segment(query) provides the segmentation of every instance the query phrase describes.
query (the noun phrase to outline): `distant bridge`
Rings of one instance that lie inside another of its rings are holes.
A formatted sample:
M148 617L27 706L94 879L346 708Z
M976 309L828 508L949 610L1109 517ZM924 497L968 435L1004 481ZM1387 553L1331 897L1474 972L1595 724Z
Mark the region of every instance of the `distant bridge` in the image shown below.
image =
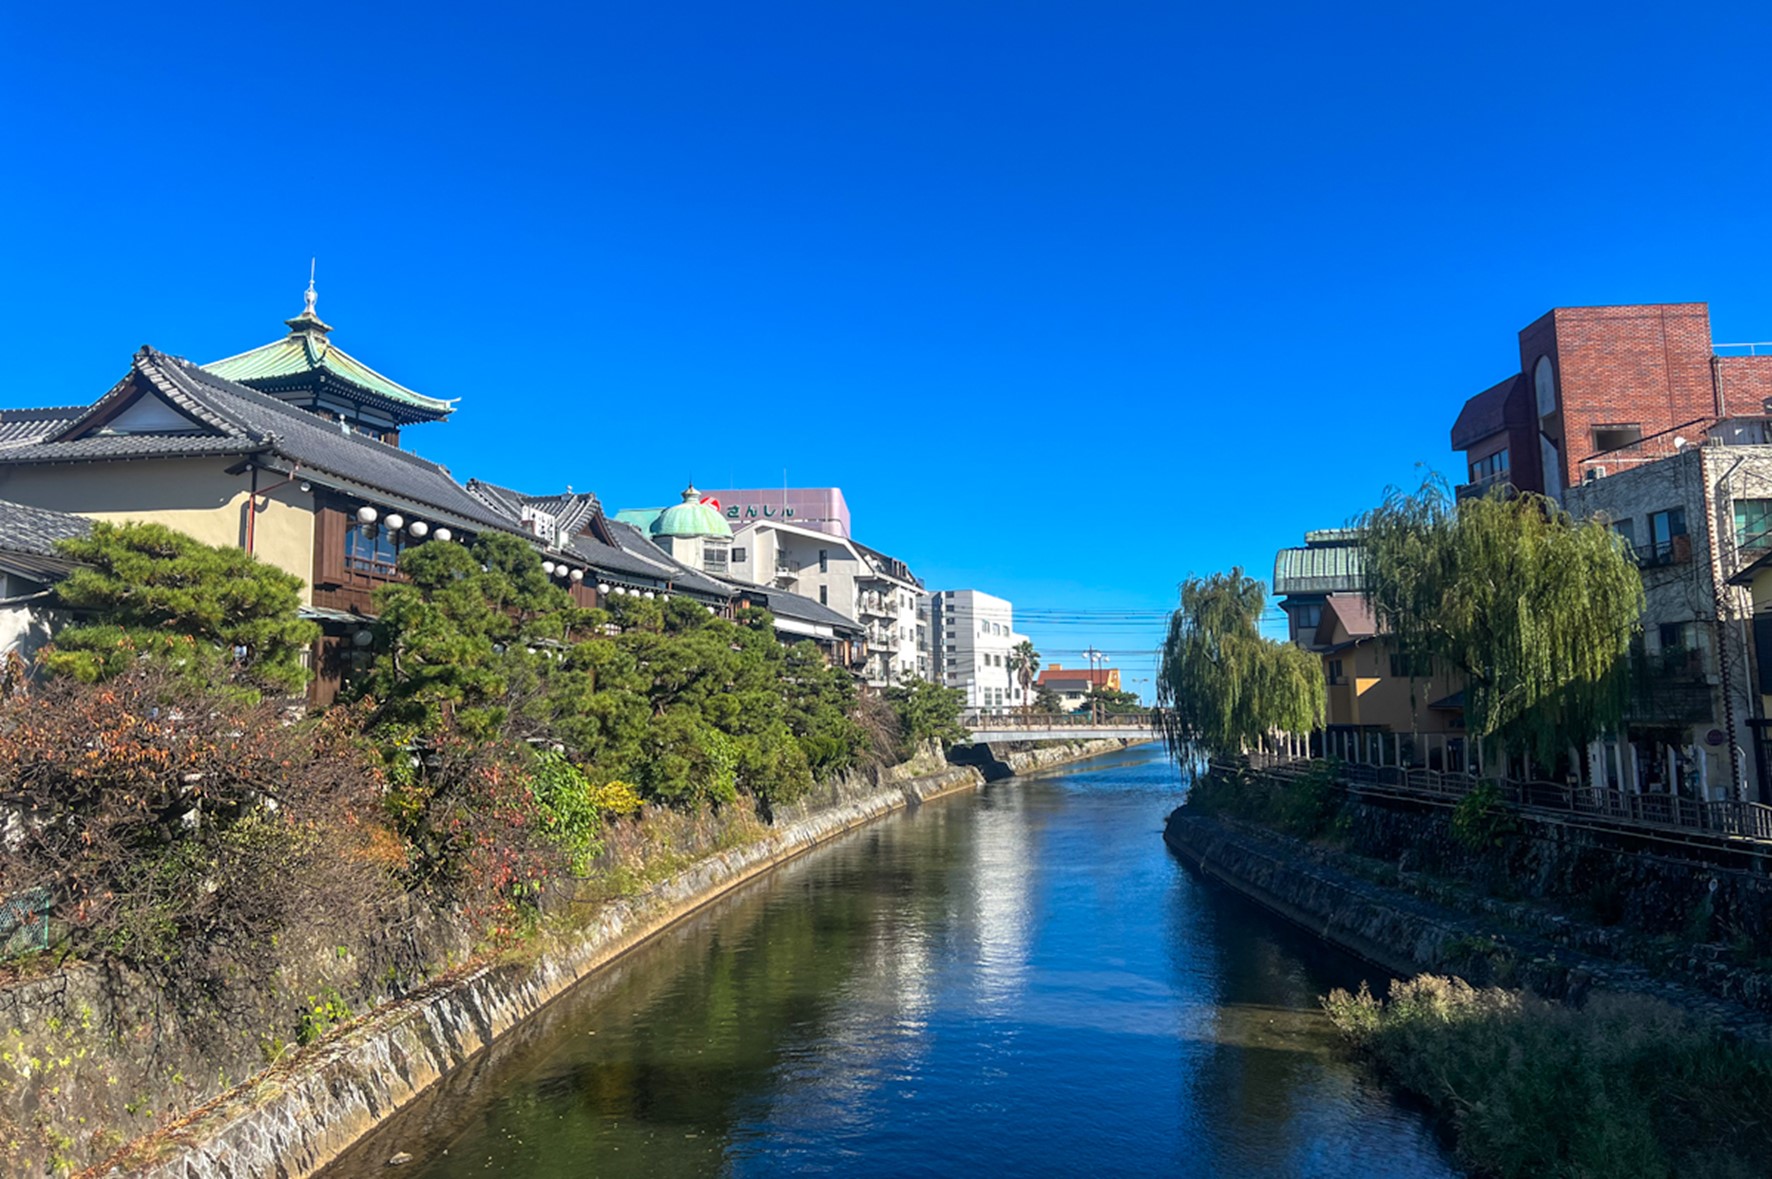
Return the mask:
M1087 715L1024 713L1005 710L1000 712L970 712L962 716L961 723L972 732L972 742L1084 740L1102 738L1153 740L1160 738L1155 711L1126 715L1093 718Z

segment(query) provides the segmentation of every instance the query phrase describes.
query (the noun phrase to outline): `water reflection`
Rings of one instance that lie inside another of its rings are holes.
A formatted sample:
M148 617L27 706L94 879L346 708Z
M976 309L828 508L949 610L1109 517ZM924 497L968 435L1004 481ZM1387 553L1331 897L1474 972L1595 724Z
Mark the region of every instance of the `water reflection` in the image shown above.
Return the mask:
M1230 1176L1442 1176L1454 1173L1417 1115L1398 1108L1336 1055L1315 999L1328 984L1355 982L1355 967L1186 873L1161 845L1159 825L1180 794L1173 771L1154 750L1137 750L1046 777L1014 781L869 827L733 895L554 1005L393 1121L329 1174L334 1179L379 1175L396 1149L418 1158L402 1175L649 1176L1064 1174Z

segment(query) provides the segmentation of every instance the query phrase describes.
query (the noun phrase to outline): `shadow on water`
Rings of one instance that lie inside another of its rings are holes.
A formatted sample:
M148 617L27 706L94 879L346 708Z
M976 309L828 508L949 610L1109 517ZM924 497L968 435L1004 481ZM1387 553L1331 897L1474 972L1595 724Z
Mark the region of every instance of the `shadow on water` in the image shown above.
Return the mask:
M1329 986L1358 983L1359 965L1189 874L1161 843L1160 825L1182 793L1173 767L1148 746L931 805L851 834L730 895L571 991L379 1129L326 1174L331 1179L380 1176L396 1150L416 1157L401 1178L499 1174L533 1176L967 1175L1442 1176L1456 1174L1419 1115L1399 1107L1338 1055L1316 1000Z

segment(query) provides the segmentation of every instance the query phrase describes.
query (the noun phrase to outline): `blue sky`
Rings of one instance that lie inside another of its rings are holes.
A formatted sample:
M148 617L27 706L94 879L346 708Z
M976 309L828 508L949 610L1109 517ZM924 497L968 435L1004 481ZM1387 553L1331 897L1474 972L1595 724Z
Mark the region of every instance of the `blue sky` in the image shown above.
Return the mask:
M5 102L5 405L86 402L104 392L142 342L205 362L275 338L318 255L322 312L343 348L425 393L462 398L452 423L412 430L409 443L457 473L537 489L592 488L613 508L666 502L684 483L842 485L861 539L907 560L934 588L980 587L1044 611L1161 611L1184 576L1239 564L1266 579L1274 551L1311 527L1339 524L1427 467L1454 470L1446 432L1462 400L1515 368L1514 332L1555 304L1709 300L1717 340L1772 339L1768 44L1772 14L1764 5L946 3L483 6L11 6L0 19L0 96ZM1159 624L1031 625L1052 655L1155 647Z

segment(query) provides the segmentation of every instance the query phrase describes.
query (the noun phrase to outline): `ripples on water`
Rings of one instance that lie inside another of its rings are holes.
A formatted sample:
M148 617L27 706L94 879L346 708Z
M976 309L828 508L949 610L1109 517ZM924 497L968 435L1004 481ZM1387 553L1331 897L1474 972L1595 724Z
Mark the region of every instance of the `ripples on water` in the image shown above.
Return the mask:
M1341 1059L1315 1001L1328 986L1358 983L1360 968L1187 872L1164 847L1159 831L1182 786L1158 747L1146 746L1043 776L1009 781L869 826L746 887L564 997L378 1131L326 1178L386 1175L385 1160L398 1149L416 1156L400 1179L498 1174L541 1177L1086 1175L1431 1177L1456 1174L1422 1120Z

